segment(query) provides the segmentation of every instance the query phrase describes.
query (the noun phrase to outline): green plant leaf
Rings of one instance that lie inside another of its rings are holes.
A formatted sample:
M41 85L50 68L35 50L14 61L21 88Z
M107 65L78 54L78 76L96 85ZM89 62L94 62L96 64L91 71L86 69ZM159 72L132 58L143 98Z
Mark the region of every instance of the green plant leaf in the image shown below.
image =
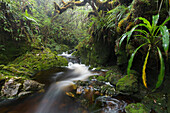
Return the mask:
M130 77L130 71L134 57L137 51L143 46L149 43L145 43L141 45L136 49L135 50L132 54L129 60L127 69L127 73Z
M157 25L159 17L159 14L158 14L152 17L152 29Z
M139 24L139 26L141 26L147 28L149 32L151 32L151 28L147 26L148 25L141 23L143 24Z
M145 36L141 35L134 35L135 37L148 40Z
M144 86L147 88L146 77L146 67L149 55L150 51L151 45L149 45L149 48L146 56L145 59L143 66L142 73L142 78Z
M160 50L158 46L157 48L160 60L160 66L161 64L160 71L160 72L158 76L158 81L157 81L155 89L154 88L153 92L158 88L160 87L162 83L164 78L165 68L164 62L161 51Z
M147 36L148 34L149 33L144 30L138 29L134 30L142 33Z
M145 23L150 30L152 28L150 22L146 19L142 17L139 17L138 19L143 21L143 23Z
M162 37L162 41L163 45L162 45L164 49L166 56L168 56L169 42L169 32L167 27L166 26L162 26L161 24L160 29L160 30Z
M123 34L119 43L119 47L120 47L122 43L129 33L130 32L127 32Z
M170 22L170 15L169 17L160 25L165 25L169 20Z
M129 41L131 36L134 31L139 25L134 26L130 31L129 31L127 39L127 45Z

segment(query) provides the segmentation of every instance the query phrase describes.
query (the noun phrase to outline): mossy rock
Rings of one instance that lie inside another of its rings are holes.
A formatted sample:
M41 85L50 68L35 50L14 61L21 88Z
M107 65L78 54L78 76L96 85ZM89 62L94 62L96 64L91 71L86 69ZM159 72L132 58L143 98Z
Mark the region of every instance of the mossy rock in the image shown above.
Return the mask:
M118 66L114 66L110 68L111 70L110 69L107 73L106 71L105 81L109 82L114 85L116 85L119 79L123 77L122 73Z
M106 73L105 81L110 82L112 84L116 85L118 81L122 76L121 74L118 74L111 70Z
M60 56L58 56L52 52L51 51L51 50L47 48L43 50L34 50L23 55L17 58L13 61L9 63L9 64L5 66L1 65L1 68L0 73L4 75L5 76L20 76L28 78L39 71L44 70L46 70L54 67L67 66L68 63L66 59Z
M144 97L144 100L143 98L142 102L148 109L152 109L157 113L168 113L167 108L166 108L168 103L166 102L169 101L165 99L167 99L165 94L160 92L158 93L152 93Z
M116 85L116 90L122 92L123 93L127 93L125 94L130 95L138 91L138 81L136 76L132 74L129 76L127 75L120 79L119 80L117 84Z
M128 54L124 51L120 50L117 54L117 65L122 65L126 64L128 60L127 55Z
M95 78L99 81L104 81L105 79L105 77L103 76L98 76Z
M91 70L95 67L91 66L87 69Z
M144 104L140 103L135 103L137 104L133 103L131 104L130 104L127 106L125 108L126 113L149 113L150 110L146 108Z
M101 71L102 67L98 67L94 70L97 71Z

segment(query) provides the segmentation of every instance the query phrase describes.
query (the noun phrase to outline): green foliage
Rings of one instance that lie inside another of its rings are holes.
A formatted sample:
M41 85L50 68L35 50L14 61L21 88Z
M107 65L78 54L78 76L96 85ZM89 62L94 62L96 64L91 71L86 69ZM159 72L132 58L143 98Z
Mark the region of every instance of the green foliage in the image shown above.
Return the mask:
M131 6L127 7L123 5L120 5L115 8L107 12L107 14L109 14L108 18L107 16L107 21L105 25L106 26L109 28L112 28L118 26L116 24L116 20L118 22L125 17L127 11L130 11L131 7L129 7Z
M157 51L158 51L160 62L160 73L158 76L158 81L157 81L155 89L152 91L154 91L158 88L159 88L163 81L165 69L163 58L162 54L159 48L159 44L162 39L162 46L164 49L164 53L165 51L166 56L168 56L169 42L169 33L168 28L164 24L170 20L170 17L165 20L161 25L157 25L159 17L159 14L152 17L152 24L146 19L142 17L136 18L142 21L144 22L142 23L141 23L132 28L130 31L123 34L119 43L119 45L120 47L122 43L125 38L127 37L127 45L129 42L133 32L135 31L139 33L138 35L133 35L136 36L136 39L144 42L144 44L142 44L133 52L129 61L127 71L128 75L130 75L130 70L132 66L133 59L137 51L142 47L146 45L148 46L148 49L146 57L144 63L142 73L143 82L145 86L146 87L147 87L146 78L146 71L145 73L147 63L148 61L149 54L151 51L152 50L156 52ZM138 27L143 27L146 29L135 29Z

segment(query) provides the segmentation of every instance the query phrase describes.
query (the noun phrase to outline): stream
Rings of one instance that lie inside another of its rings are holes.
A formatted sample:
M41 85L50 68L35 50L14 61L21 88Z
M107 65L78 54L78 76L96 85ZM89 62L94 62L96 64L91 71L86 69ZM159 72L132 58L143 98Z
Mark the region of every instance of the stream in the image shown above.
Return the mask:
M85 80L86 81L88 77L94 75L93 73L88 70L88 67L83 64L81 64L79 60L70 54L66 53L62 53L64 54L60 54L60 56L66 57L69 62L68 66L66 67L61 67L48 70L39 72L35 76L35 80L41 83L45 84L45 91L43 92L34 94L28 97L12 101L5 101L2 103L0 103L0 113L124 113L124 109L127 104L128 103L123 100L121 100L107 96L101 96L97 97L95 101L91 106L92 107L88 108L80 102L70 96L66 95L66 92L68 92L74 89L73 87L74 85L74 81L81 80ZM101 106L101 107L96 108L96 103L99 102L100 100Z

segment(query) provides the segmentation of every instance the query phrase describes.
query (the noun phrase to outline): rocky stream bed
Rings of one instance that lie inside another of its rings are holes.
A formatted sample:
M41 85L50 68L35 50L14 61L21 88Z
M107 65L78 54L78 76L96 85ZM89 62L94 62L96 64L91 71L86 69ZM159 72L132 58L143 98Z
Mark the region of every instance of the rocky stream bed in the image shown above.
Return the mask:
M70 84L66 91L65 88L62 93L63 97L61 97L62 99L57 98L52 105L55 106L59 106L58 109L53 109L53 113L58 113L60 108L61 113L69 111L69 113L81 113L79 112L88 113L146 113L168 113L170 104L169 100L170 98L170 93L164 92L164 90L160 92L156 92L152 93L146 90L140 82L139 83L138 73L134 71L130 76L124 75L121 71L118 66L114 66L103 69L99 68L95 69L89 68L89 71L93 74L85 81L74 81L74 84L71 85ZM39 105L45 93L43 92L47 92L50 85L55 80L55 82L60 81L67 80L63 77L71 71L66 68L68 67L62 67L68 65L68 57L67 59L61 56L56 53L51 52L48 48L44 48L40 50L35 50L24 55L20 57L6 65L0 65L0 94L1 98L0 105L0 111L3 113L32 113L36 112ZM56 73L61 73L62 77L59 79L55 78ZM53 80L50 79L53 78Z

